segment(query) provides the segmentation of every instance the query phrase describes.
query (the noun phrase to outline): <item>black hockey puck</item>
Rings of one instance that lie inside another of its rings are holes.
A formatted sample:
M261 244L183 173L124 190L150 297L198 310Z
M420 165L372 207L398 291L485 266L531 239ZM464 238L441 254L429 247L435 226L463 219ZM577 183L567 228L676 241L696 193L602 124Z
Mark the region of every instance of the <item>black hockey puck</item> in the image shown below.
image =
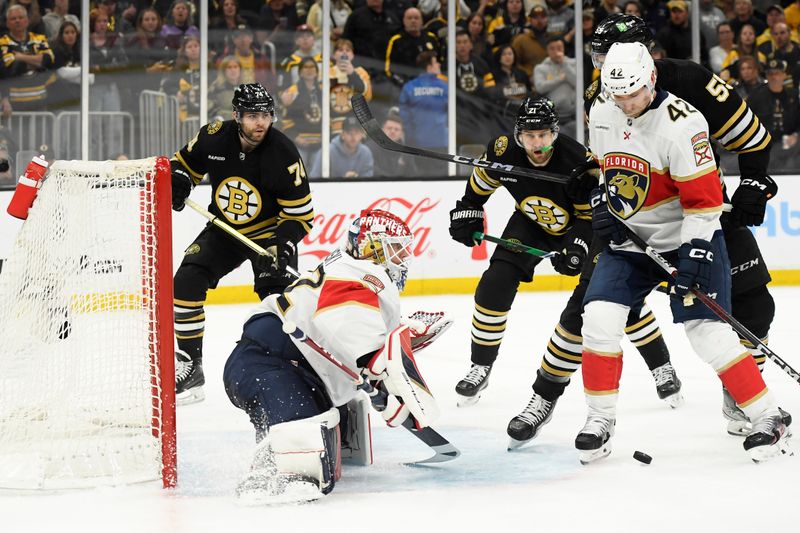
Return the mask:
M650 464L652 460L652 457L647 454L640 451L635 451L633 455L633 458L642 463L646 464Z

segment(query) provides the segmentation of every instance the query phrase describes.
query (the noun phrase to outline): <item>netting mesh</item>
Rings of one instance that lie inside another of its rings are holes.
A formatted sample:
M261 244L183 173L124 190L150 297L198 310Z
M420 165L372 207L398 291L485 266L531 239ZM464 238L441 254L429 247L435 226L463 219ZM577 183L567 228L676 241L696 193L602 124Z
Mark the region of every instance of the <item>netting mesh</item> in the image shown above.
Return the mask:
M122 162L54 162L0 275L0 331L4 332L0 349L0 488L59 488L135 482L161 477L161 407L157 355L160 347L155 308L157 298L155 276L157 269L154 187L156 158Z

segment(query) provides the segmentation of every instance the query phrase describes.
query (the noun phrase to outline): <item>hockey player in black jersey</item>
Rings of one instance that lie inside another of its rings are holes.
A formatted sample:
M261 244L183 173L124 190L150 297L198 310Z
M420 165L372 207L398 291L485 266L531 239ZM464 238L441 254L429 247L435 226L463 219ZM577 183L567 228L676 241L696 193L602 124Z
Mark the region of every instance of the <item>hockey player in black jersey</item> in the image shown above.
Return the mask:
M719 77L700 65L689 60L664 59L655 61L658 87L676 95L701 112L708 123L711 136L727 150L737 154L741 180L731 199L732 211L722 215L721 221L732 270L732 315L766 343L775 310L774 301L767 288L771 278L754 236L745 226L759 226L764 220L767 201L777 194L778 186L768 173L771 138L769 133L737 93ZM605 19L595 31L591 45L593 62L599 68L613 42L640 42L650 47L653 41L652 35L643 20L632 15L616 14ZM728 422L728 432L733 435L746 435L750 429L750 423L728 393L723 390L723 414ZM604 97L598 80L585 90L585 104L587 112L595 100ZM742 344L752 353L759 368L763 370L765 356L746 340L741 338ZM791 416L782 410L787 427L791 422ZM677 119L682 110L673 109ZM748 269L740 269L740 265L750 265ZM577 169L576 176L584 169Z
M195 403L203 399L202 343L204 331L204 304L208 289L216 287L219 280L248 259L252 264L255 291L260 299L283 290L293 281L285 270L287 265L297 266L296 245L310 230L314 214L309 187L303 162L293 142L272 125L274 118L274 100L264 87L257 83L239 85L232 100L235 120L214 122L203 127L171 160L173 209L181 211L192 189L208 173L212 192L211 212L266 249L270 255L260 256L209 223L187 249L174 278L175 331L178 345L176 367L176 391L179 404Z
M592 231L588 196L573 198L568 195L564 185L543 181L521 179L476 167L467 185L465 193L451 212L450 232L453 239L468 246L474 246L473 231L483 231L483 206L491 194L501 186L506 188L516 201L517 209L510 218L502 236L543 250L556 250L560 253L551 259L554 267L559 273L572 276L579 274L588 254ZM489 268L483 273L475 294L471 349L471 367L467 374L456 386L460 406L473 405L488 384L488 379L506 328L507 316L521 281L532 282L534 270L541 260L533 255L517 253L498 247L492 255ZM503 135L489 143L484 158L521 167L533 168L566 176L587 157L586 148L572 138L558 133L558 118L549 99L528 97L519 108L513 138ZM567 382L579 364L581 352L580 339L558 326L557 332L560 336L549 344L549 372ZM658 328L650 311L635 310L629 335L636 345L654 344L659 366L670 362ZM512 434L512 447L516 442L530 440L525 431L533 425L527 423L520 431ZM545 393L552 401L544 400L545 416L551 413L558 395ZM670 395L677 395L678 389L673 388ZM552 387L563 390L560 383Z

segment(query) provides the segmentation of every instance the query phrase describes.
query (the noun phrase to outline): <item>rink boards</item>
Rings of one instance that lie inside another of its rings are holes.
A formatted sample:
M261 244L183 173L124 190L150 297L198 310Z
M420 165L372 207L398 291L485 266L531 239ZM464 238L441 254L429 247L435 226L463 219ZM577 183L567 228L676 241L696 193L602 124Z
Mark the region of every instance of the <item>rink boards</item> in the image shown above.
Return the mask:
M472 292L495 246L485 244L469 249L451 240L448 233L449 211L463 194L466 181L421 181L405 180L385 182L313 182L312 187L315 216L314 227L299 248L301 269L311 268L339 244L349 225L362 209L372 207L390 210L405 219L415 234L414 258L406 294L439 294ZM780 187L779 195L769 203L765 223L755 233L776 284L800 285L800 185L797 181L798 176L781 176L776 179ZM211 302L240 303L256 299L251 289L252 273L249 264L245 264L222 280L218 289L208 296ZM183 252L207 221L189 208L173 215L175 268L180 264ZM486 207L487 234L500 236L515 203L508 193L500 189L489 200ZM521 290L570 290L576 279L557 275L548 262L544 262L538 267L535 282L521 286ZM0 260L6 257L21 222L7 215L4 208L0 221ZM208 205L211 195L210 187L202 186L194 190L191 197L200 204ZM0 194L0 205L7 206L13 192L4 190ZM729 179L732 191L739 179Z

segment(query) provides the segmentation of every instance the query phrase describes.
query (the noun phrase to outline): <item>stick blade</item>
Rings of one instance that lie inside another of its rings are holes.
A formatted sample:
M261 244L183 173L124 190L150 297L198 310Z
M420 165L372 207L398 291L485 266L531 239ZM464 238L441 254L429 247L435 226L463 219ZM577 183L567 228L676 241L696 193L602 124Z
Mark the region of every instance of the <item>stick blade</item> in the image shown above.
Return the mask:
M438 446L433 446L432 448L435 453L435 455L423 460L412 462L404 463L405 466L420 466L448 462L457 459L462 453L452 444L448 443Z

